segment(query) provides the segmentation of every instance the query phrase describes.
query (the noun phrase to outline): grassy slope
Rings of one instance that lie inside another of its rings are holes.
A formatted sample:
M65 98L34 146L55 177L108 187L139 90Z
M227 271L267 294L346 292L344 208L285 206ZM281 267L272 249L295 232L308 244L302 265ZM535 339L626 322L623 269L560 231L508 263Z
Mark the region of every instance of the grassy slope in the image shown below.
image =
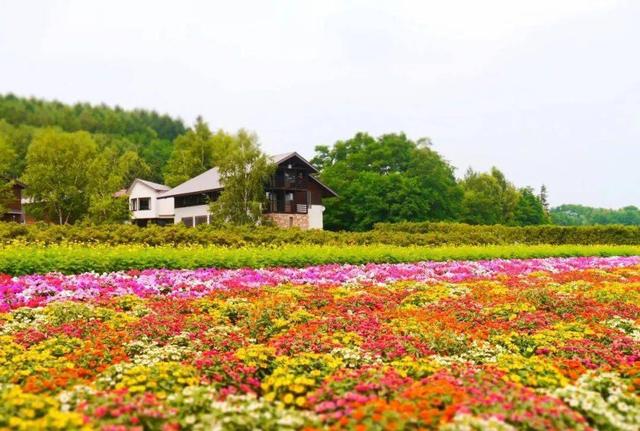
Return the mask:
M592 245L507 245L487 246L401 247L385 245L355 246L332 246L300 245L274 248L256 247L232 248L189 246L191 247L100 246L58 245L49 246L23 245L11 245L0 249L0 272L13 275L59 271L65 273L75 273L91 271L102 272L133 269L156 268L176 268L221 267L226 268L284 266L299 266L334 263L350 263L355 264L376 263L413 262L424 260L472 260L498 258L531 258L540 257L640 255L640 246Z

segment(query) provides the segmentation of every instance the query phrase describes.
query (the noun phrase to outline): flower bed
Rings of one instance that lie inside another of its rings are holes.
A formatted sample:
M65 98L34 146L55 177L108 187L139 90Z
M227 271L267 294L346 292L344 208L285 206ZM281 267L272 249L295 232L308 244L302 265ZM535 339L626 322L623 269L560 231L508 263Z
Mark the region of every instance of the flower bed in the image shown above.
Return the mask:
M639 429L640 419L640 257L597 258L593 257L401 264L331 265L300 268L246 269L146 270L103 274L0 276L0 429L239 429L437 429L454 430Z

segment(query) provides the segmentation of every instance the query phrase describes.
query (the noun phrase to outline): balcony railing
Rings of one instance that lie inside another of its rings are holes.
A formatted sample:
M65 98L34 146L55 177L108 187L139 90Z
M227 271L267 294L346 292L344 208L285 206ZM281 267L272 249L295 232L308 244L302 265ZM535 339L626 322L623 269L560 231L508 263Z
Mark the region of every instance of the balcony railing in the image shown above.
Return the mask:
M309 205L306 203L297 203L290 201L286 202L280 201L271 201L267 212L272 213L277 213L300 214L308 214Z

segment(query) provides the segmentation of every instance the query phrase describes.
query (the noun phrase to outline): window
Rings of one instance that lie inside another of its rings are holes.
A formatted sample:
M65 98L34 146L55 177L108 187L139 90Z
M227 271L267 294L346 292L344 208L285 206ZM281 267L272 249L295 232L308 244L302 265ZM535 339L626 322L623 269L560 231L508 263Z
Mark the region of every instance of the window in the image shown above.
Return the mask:
M294 207L293 209L294 194L291 192L287 192L286 194L285 192L284 212L293 212Z
M210 202L216 201L220 193L215 191L213 192L202 193L180 196L176 196L174 202L174 206L177 208L189 207L193 206L206 205Z
M267 199L269 204L268 209L269 212L277 212L278 210L278 203L277 196L276 192L267 192Z
M284 186L287 187L295 187L296 177L295 172L289 170L284 172Z
M145 210L150 210L150 198L146 197L144 198L139 198L138 201L138 209L142 211Z
M207 224L208 217L205 215L203 216L195 216L195 224L196 226L202 224Z
M193 217L183 217L181 220L183 224L187 227L193 227Z
M130 200L130 210L133 211L137 211L137 201L139 201L135 198L134 198Z

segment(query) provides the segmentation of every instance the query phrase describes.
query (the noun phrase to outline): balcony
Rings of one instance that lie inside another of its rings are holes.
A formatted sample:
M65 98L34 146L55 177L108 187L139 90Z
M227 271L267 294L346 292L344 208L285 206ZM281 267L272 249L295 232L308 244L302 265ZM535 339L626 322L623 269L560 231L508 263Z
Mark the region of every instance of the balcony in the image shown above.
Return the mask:
M308 193L304 191L292 192L286 192L275 190L271 190L267 196L268 202L267 213L303 214L307 214L309 208Z

